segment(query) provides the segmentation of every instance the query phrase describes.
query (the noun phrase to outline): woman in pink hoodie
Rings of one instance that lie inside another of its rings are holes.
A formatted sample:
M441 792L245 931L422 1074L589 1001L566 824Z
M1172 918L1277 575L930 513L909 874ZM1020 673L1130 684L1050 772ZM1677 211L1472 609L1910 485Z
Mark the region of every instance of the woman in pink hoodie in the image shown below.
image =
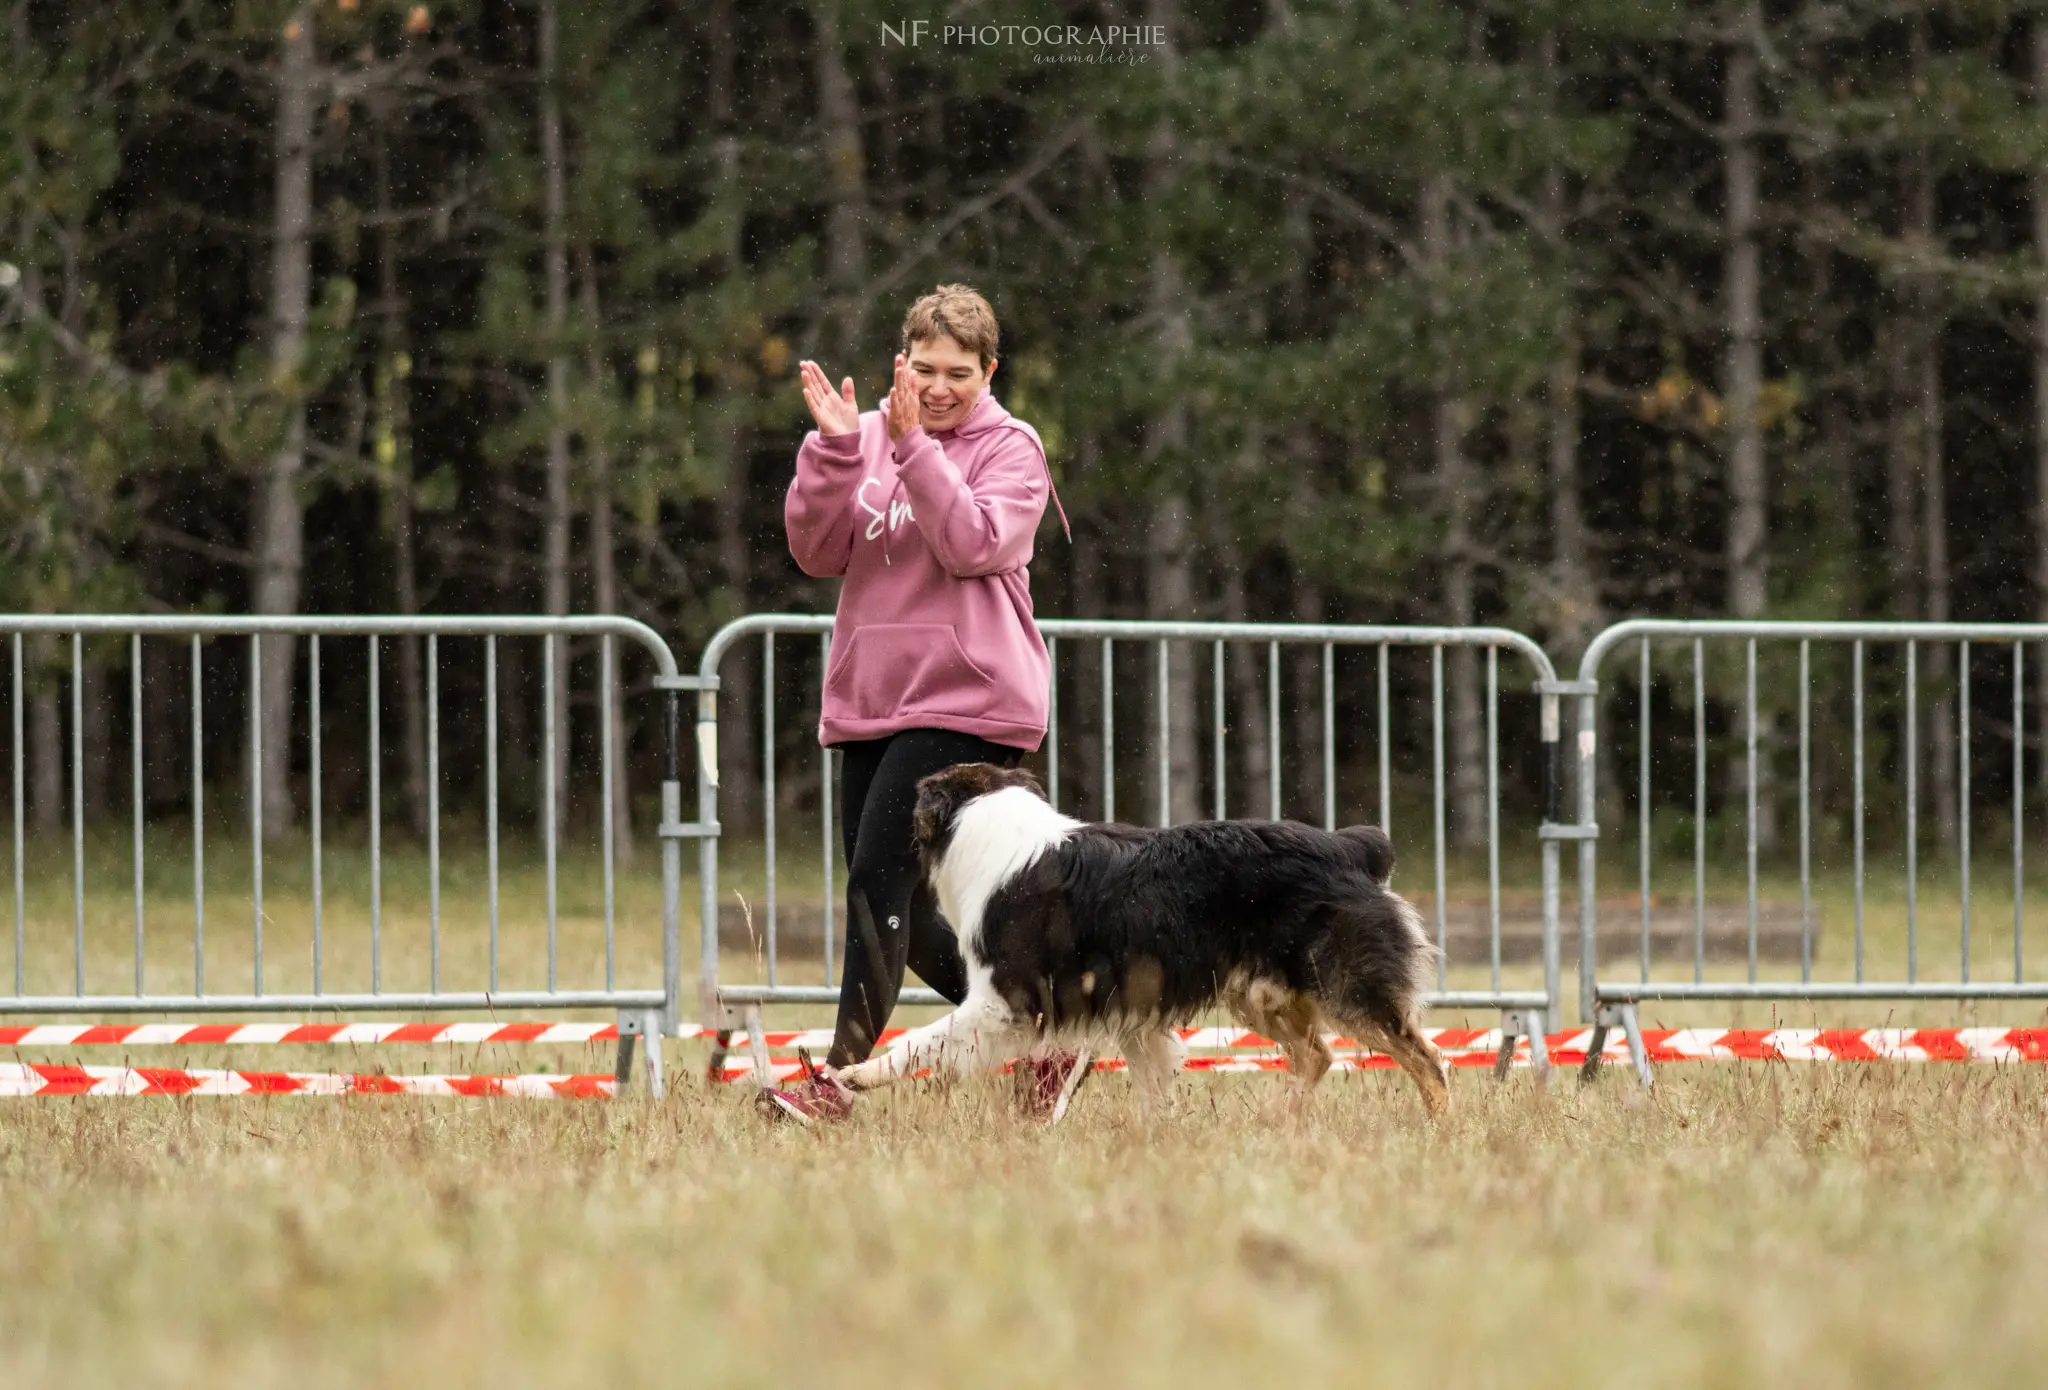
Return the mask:
M986 299L965 285L944 285L915 302L905 319L891 392L881 409L859 412L850 376L836 392L815 362L801 363L803 393L818 427L804 439L784 507L791 554L807 575L843 578L823 694L820 743L843 750L842 822L848 867L845 965L835 1036L825 1067L787 1089L763 1092L771 1112L804 1121L845 1116L851 1099L832 1071L867 1058L897 1001L906 965L949 1000L963 999L967 983L957 944L921 874L911 831L917 781L950 765L986 761L1012 767L1043 740L1047 722L1049 659L1034 621L1027 566L1052 482L1038 433L1004 409L987 389L997 364L997 324ZM1045 1105L1067 1084L1078 1059L1060 1055L1033 1066L1029 1101Z

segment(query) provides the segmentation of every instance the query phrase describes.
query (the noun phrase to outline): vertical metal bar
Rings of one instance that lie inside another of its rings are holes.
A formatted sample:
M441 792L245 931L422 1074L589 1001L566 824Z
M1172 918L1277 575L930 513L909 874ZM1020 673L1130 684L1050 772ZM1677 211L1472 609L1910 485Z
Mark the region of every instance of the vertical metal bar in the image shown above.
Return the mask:
M553 992L558 988L558 952L557 815L559 798L557 756L556 697L556 635L551 631L544 637L543 682L544 723L543 828L545 875L548 991Z
M1579 1011L1581 1025L1592 1025L1600 1015L1597 997L1597 859L1595 843L1590 838L1578 841ZM1578 696L1576 716L1577 731L1576 750L1577 824L1591 828L1596 822L1597 774L1597 693L1588 692ZM1548 900L1554 878L1547 855L1545 862L1545 893ZM1545 733L1554 737L1562 731L1546 729ZM1546 958L1546 977L1549 973L1549 962Z
M195 995L204 995L204 846L203 683L202 640L196 633L191 637L190 706L194 920L193 957Z
M12 699L11 704L12 739L11 744L13 881L14 892L14 994L19 997L25 993L24 768L23 730L24 722L23 635L17 631L11 638Z
M1114 700L1113 640L1105 637L1102 641L1101 669L1102 733L1102 785L1103 820L1115 821Z
M778 982L777 867L777 812L775 712L775 634L770 630L762 635L763 780L765 900L768 985L774 987Z
M834 877L835 873L833 762L831 749L821 749L821 793L823 888L822 918L823 922L823 956L826 981L830 983L834 975L835 927ZM821 673L829 668L831 636L829 631L821 635Z
M1647 984L1650 971L1650 876L1651 872L1650 761L1651 734L1650 687L1651 656L1649 638L1644 638L1639 645L1639 683L1638 796L1640 951L1640 979Z
M369 717L369 840L370 864L371 979L372 993L381 992L381 779L382 761L381 738L381 695L379 639L373 635L368 638L367 698Z
M430 992L439 993L440 929L440 816L439 783L440 774L439 723L438 634L429 633L426 640L427 684L426 692L428 743L427 789L429 806L429 909L430 943Z
M614 821L615 733L613 715L614 683L614 638L608 633L600 637L600 694L602 887L603 891L605 947L605 978L607 991L615 988L615 827Z
M1057 655L1057 638L1048 638L1046 642L1048 657L1048 726L1045 745L1048 771L1048 794L1050 803L1057 809L1060 797L1060 766L1058 746L1059 704L1059 689Z
M261 637L252 635L250 639L250 793L252 848L252 921L254 994L262 995L263 941L263 799L262 680Z
M84 866L82 804L83 785L82 700L83 669L82 634L72 633L71 730L71 755L74 871L74 959L75 993L84 995L84 929L83 888Z
M1853 727L1853 755L1854 929L1855 980L1860 983L1864 977L1865 818L1864 643L1859 638L1852 645Z
M487 855L488 971L491 991L498 989L499 943L499 787L497 657L496 636L487 636L486 642L485 698L486 704L486 813Z
M134 990L138 997L145 993L144 848L144 803L142 729L142 647L140 634L131 634L130 642L132 851L133 865L134 957Z
M2013 898L2014 925L2013 938L2014 983L2023 981L2022 963L2024 803L2024 644L2016 641L2014 645L2012 776L2013 801L2012 822Z
M1498 648L1490 645L1487 649L1487 761L1488 839L1491 964L1492 989L1498 991L1500 987L1501 920L1500 911L1499 794L1498 709ZM1536 1038L1535 1045L1541 1047L1543 1042Z
M1225 675L1225 643L1219 639L1213 646L1212 677L1213 746L1214 787L1213 792L1214 819L1227 820L1227 790Z
M1434 800L1434 851L1436 932L1438 951L1437 970L1439 990L1445 987L1447 949L1444 756L1443 679L1443 647L1439 644L1432 647L1433 796Z
M1391 795L1389 727L1389 687L1388 682L1389 644L1381 643L1378 649L1377 688L1378 724L1377 735L1379 770L1379 823L1381 828L1391 834Z
M1812 961L1811 861L1810 674L1810 641L1802 640L1800 648L1799 761L1801 912L1801 945L1802 983L1810 982Z
M1268 781L1269 818L1278 821L1282 814L1282 763L1280 697L1280 644L1273 640L1269 645L1268 688Z
M1326 641L1323 645L1321 673L1322 681L1322 747L1324 810L1324 827L1327 832L1336 830L1336 811L1334 733L1334 644Z
M1906 846L1907 888L1908 982L1917 981L1917 642L1910 640L1907 645L1906 690L1906 737L1907 759L1906 794L1907 842Z
M313 993L322 993L324 944L323 935L322 711L321 691L320 638L315 633L309 637L309 688L310 822L312 852Z
M1694 968L1695 984L1703 981L1704 959L1705 834L1706 818L1706 712L1703 641L1695 639L1693 645L1693 670L1695 773L1694 819L1695 831L1694 895L1695 935Z
M1958 712L1959 727L1958 774L1961 813L1959 831L1960 838L1961 980L1966 984L1970 979L1972 929L1971 868L1971 711L1970 707L1971 653L1969 640L1959 642L1960 678Z
M1157 752L1158 794L1158 825L1170 826L1172 822L1171 785L1169 658L1168 642L1161 640L1156 643L1156 697L1159 738Z
M1757 874L1758 858L1757 803L1758 784L1757 755L1756 640L1752 638L1746 642L1746 752L1747 780L1746 860L1747 876L1747 954L1748 980L1753 984L1757 978L1758 956L1758 895Z

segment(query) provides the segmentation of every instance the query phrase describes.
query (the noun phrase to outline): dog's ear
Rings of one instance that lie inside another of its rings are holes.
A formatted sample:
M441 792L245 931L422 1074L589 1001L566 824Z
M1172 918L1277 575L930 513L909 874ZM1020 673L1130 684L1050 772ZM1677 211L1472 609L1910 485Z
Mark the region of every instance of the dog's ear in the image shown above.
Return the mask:
M1035 774L1025 768L1018 767L1006 771L1003 776L1005 785L1022 787L1028 790L1035 796L1042 800L1049 800L1042 784Z
M920 849L928 853L936 849L943 840L952 817L952 799L946 787L934 778L928 777L920 781L913 816L914 838Z
M983 775L996 770L983 764L966 764L943 769L919 780L913 818L914 837L921 851L928 855L938 853L949 839L954 818L961 806L987 789Z
M1355 859L1373 880L1384 887L1388 883L1396 861L1395 851L1391 839L1382 828L1375 826L1351 826L1337 831L1338 836L1351 846Z

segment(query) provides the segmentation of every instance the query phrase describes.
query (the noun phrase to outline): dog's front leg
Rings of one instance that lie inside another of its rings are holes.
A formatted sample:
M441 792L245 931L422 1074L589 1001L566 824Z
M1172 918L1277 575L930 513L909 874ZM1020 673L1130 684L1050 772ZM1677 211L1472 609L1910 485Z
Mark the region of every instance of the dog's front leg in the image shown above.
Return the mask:
M844 1083L856 1090L877 1088L928 1067L958 1075L995 1068L1027 1052L1033 1040L1032 1031L1019 1025L1008 1006L997 996L971 994L954 1012L931 1024L907 1032L882 1053L837 1074Z
M1170 1110L1176 1081L1187 1057L1187 1047L1173 1028L1161 1026L1127 1034L1124 1047L1127 1066L1132 1077L1143 1109L1148 1117L1155 1117Z

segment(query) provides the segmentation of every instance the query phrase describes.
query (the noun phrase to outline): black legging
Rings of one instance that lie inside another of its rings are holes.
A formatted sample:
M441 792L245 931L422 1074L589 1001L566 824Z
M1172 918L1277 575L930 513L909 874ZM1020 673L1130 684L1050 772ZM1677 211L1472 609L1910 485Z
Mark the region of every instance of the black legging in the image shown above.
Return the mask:
M923 777L961 763L988 762L1015 767L1023 752L956 731L915 729L875 740L844 744L841 812L848 874L844 976L830 1064L843 1067L866 1059L893 1011L901 989L906 965L941 995L956 1004L964 998L968 981L956 941L920 871L912 828L917 782Z

